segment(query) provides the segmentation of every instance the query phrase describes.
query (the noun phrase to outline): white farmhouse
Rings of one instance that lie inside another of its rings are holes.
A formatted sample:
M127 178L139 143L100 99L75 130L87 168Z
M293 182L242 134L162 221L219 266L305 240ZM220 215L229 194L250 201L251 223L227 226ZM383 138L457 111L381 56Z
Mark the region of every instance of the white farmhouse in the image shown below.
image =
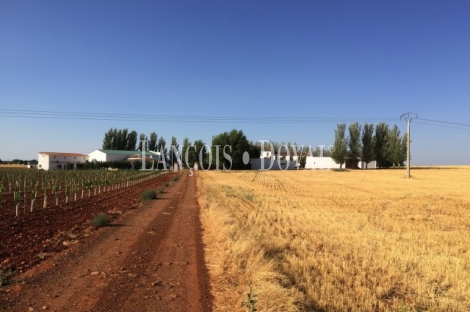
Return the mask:
M295 154L293 151L289 152L285 151L277 155L274 152L272 147L264 146L262 145L259 158L251 158L249 162L252 170L295 170L297 167L298 155L294 156Z
M319 157L307 156L306 159L305 169L340 169L340 164L338 164L330 157Z
M47 170L52 169L60 169L64 170L71 169L79 169L83 168L83 164L88 160L88 155L77 153L50 152L39 152L38 159L38 169L42 169Z
M273 158L274 160L275 156L274 153L269 149L265 148L265 149L261 151L260 156L260 158Z
M134 160L142 156L142 152L137 151L117 150L108 150L98 149L88 154L90 162L101 162L122 161L127 160L130 158ZM160 154L160 152L146 151L144 155L158 161Z

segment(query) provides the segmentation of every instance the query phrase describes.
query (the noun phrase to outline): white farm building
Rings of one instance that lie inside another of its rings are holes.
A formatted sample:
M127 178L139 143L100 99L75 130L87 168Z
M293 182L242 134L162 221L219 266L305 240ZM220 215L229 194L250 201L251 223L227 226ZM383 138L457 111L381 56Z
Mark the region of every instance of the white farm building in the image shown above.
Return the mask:
M142 157L142 152L138 151L116 150L109 150L97 149L89 154L89 161L92 162L96 161L97 162L102 162L121 161L128 160L129 158L133 159L137 159ZM151 151L146 151L144 156L151 158L155 160L159 160L160 153Z
M251 170L292 170L296 169L297 159L290 160L285 154L276 156L271 150L271 149L266 147L260 151L260 158L251 158L249 162L251 166Z
M305 169L340 169L340 164L338 164L330 157L319 157L307 156L306 159ZM345 166L343 163L343 167Z
M39 152L38 159L38 169L50 170L51 169L60 169L64 170L73 169L79 169L83 168L83 164L88 160L88 155L77 153L51 152Z

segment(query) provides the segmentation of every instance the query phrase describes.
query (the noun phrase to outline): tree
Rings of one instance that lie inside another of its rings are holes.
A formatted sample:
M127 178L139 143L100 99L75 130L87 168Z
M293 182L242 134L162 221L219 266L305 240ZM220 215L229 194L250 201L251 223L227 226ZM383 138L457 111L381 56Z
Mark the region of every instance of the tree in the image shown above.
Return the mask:
M357 164L359 159L360 159L362 146L361 145L361 125L357 122L354 123L349 125L348 130L349 130L348 149L349 147L348 153L348 157L351 161L353 166L353 168L357 168Z
M150 151L155 151L157 147L157 136L156 132L152 132L150 135L150 137L148 145Z
M160 137L158 141L157 147L157 151L161 153L160 156L159 163L163 162L166 163L167 163L167 153L166 142L164 138L162 137Z
M374 138L373 134L374 132L374 128L373 124L371 124L365 123L363 128L361 140L362 142L362 149L361 153L360 158L366 165L366 169L369 162L373 161L375 157L374 152Z
M182 147L181 149L182 153L181 157L183 164L187 166L188 167L194 167L189 164L189 155L191 151L192 148L188 150L189 146L190 148L191 143L187 137L186 136L183 140ZM188 159L186 159L186 154L188 154ZM194 153L194 150L193 151Z
M116 145L117 146L115 146L117 150L126 150L127 146L128 134L128 129L122 129L117 132Z
M244 169L248 167L243 162L243 153L248 152L249 154L250 145L247 139L242 130L237 131L236 129L231 130L233 131L223 133L218 135L213 138L212 147L212 164L217 164L217 160L219 162L219 166L226 169ZM231 162L224 154L224 153L231 157ZM216 146L220 146L217 148Z
M396 124L394 127L388 131L387 140L384 147L385 162L385 166L387 167L394 166L396 162L395 159L397 153L396 152L397 149L399 144L399 139L400 139L399 135L400 133Z
M137 140L137 132L133 131L130 133L128 133L128 129L122 129L118 130L117 128L110 128L105 134L102 147L103 149L112 150L130 150L134 151L136 146Z
M279 150L280 144L278 142L270 140L271 143L273 147L272 155L275 156L277 156L279 152Z
M389 132L386 148L387 161L394 166L399 166L403 165L406 158L406 134L402 138L400 135L400 131L397 125L395 125Z
M226 145L230 146L233 152L233 147L229 140L229 136L228 131L220 134L213 137L212 142L211 161L211 165L215 165L215 169L221 169L225 168L228 169L231 165L228 160L225 159L224 154L224 149Z
M250 158L259 158L261 154L261 148L260 144L255 143L251 141L249 143L249 149L248 151Z
M138 135L136 131L132 131L128 134L127 139L126 151L127 150L135 151L136 150L137 140Z
M318 157L323 156L322 151L320 147L321 146L316 146L314 151L313 151L311 156L316 157Z
M313 152L310 145L308 149L308 154L309 156L318 157L331 157L331 153L327 146L321 145L323 146L316 146Z
M292 151L293 151L293 146L291 142L289 141L287 144L287 150Z
M102 149L106 150L110 150L113 149L113 128L110 128L105 134L103 141L102 148Z
M343 164L345 161L347 154L347 141L345 138L345 134L346 124L344 123L342 124L338 124L337 126L337 130L335 130L335 136L334 147L331 153L331 157L336 163L340 164L340 169L342 169Z
M205 152L203 149L204 143L202 140L198 140L194 142L194 144L191 143L188 138L184 138L181 148L181 158L184 165L190 168L194 167L195 163L199 163L200 151L203 150L202 154L200 155L202 156L201 161L204 161L205 157Z
M398 160L400 166L404 166L404 162L407 160L407 140L408 134L406 133L401 137L400 148L400 152Z
M145 147L145 151L148 151L148 138L144 135L146 134L140 134L139 139L138 146L138 150L142 151L142 147L143 141L145 141L144 145Z
M375 129L374 144L374 153L378 168L384 168L389 166L386 148L388 139L388 134L389 130L388 125L382 122L377 124Z
M171 144L169 152L170 154L170 159L171 165L172 165L178 162L179 146L179 145L177 142L177 138L173 136L172 137ZM177 153L174 152L177 151Z
M195 166L193 165L197 162L200 166L202 166L207 158L207 152L204 147L205 143L201 140L197 140L194 142L195 150L191 148L189 153L190 155L190 165Z
M119 129L114 129L113 138L113 150L119 150L120 137L122 133L123 132Z

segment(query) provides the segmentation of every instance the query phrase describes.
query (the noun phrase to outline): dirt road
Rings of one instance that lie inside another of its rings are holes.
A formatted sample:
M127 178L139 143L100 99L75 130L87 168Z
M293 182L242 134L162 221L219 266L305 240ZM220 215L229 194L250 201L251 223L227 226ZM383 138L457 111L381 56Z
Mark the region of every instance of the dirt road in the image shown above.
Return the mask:
M43 264L42 267L51 267L38 274L26 278L24 283L10 287L9 291L0 295L0 309L7 311L191 311L210 311L212 299L208 282L208 275L205 267L198 205L196 199L196 187L195 176L191 177L184 173L180 180L172 184L160 198L135 210L134 214L117 222L114 226L101 229L97 235L72 252Z

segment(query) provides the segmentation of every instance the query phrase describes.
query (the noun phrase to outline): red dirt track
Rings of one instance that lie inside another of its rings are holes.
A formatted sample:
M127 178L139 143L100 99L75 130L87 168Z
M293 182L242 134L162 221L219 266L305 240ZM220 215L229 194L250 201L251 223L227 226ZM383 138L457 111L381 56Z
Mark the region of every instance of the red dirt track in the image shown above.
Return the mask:
M26 271L13 279L24 282L0 288L0 310L13 311L210 311L212 302L204 258L198 205L196 199L196 177L183 172L179 180L171 184L157 200L143 204L139 203L141 193L148 188L157 189L173 179L173 173L163 175L127 188L109 192L59 208L53 207L24 215L16 220L0 216L0 265L4 268L16 268L17 272ZM123 212L122 217L118 212L112 226L96 230L90 230L89 221L97 212L114 210Z

